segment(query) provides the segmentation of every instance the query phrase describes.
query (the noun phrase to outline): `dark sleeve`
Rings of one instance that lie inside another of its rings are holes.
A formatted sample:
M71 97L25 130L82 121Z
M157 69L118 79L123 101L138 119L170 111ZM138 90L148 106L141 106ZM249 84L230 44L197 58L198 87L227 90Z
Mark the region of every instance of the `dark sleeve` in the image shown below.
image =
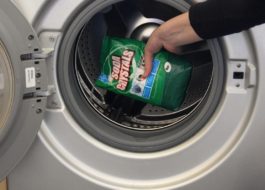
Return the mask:
M189 12L189 16L191 24L195 31L200 37L204 39L208 39L222 36L242 31L254 26L261 24L265 22L265 0L208 0L208 1L196 4L191 7Z

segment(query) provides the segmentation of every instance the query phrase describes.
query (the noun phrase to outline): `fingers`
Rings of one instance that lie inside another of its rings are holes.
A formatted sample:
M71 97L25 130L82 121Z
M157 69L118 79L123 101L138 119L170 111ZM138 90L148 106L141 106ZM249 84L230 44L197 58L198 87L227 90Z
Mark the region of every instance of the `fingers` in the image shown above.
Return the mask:
M162 40L155 36L155 35L156 34L152 35L150 39L146 45L144 54L145 70L145 71L142 78L144 78L148 77L152 69L152 65L154 57L154 54L161 50L163 48L164 48L170 52L177 54L179 54L181 51L182 50L178 47L171 45L163 45L163 40Z
M179 47L172 45L164 45L164 49L165 49L170 52L174 54L181 54L182 50L181 51L181 47Z
M150 49L146 48L145 49L144 57L145 67L145 71L142 77L143 79L144 77L144 79L148 77L152 69L153 54L154 53L148 50Z
M145 71L143 75L143 79L144 78L148 77L152 69L152 65L154 54L158 52L163 47L161 39L159 37L159 33L157 29L151 36L148 41L145 47L144 53Z

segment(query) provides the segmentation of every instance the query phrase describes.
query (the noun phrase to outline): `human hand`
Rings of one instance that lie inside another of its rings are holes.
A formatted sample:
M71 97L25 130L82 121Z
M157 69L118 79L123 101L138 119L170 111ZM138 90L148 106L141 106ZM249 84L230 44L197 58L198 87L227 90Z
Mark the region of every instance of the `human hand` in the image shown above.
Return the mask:
M179 46L185 45L203 40L196 34L190 23L189 17L189 13L188 12L180 15L169 20L163 24L153 32L146 45L144 54L145 66L145 73L143 74L143 78L147 78L150 73L152 68L153 55L159 51L163 48L164 48L170 52L175 53L179 53Z

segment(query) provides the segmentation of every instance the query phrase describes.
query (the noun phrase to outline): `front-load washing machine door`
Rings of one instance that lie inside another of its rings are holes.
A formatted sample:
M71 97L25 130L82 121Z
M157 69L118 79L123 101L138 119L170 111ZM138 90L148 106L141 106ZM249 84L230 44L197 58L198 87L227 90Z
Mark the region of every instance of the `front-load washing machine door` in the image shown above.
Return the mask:
M46 102L47 87L45 59L41 59L42 55L38 40L36 35L21 13L17 9L9 0L1 0L0 3L0 181L8 174L23 157L33 142L41 123Z

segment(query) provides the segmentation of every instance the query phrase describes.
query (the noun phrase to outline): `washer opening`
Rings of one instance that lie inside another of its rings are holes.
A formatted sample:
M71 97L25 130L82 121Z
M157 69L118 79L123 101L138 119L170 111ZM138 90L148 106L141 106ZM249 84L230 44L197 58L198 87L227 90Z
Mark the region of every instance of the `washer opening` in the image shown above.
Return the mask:
M146 0L142 1L138 0L134 1L127 0L122 2L110 1L89 7L91 4L77 16L71 24L64 37L60 53L58 69L59 84L66 106L80 126L96 138L110 145L118 148L140 152L153 151L164 149L180 143L188 139L201 129L215 110L222 92L224 76L224 66L219 45L217 40L205 41L182 47L182 54L193 66L192 76L187 91L186 97L180 109L174 112L166 110L162 108L150 105L119 95L95 87L94 83L100 73L100 68L99 59L102 40L105 35L131 38L146 41L153 31L161 24L165 21L177 15L181 14L182 10L188 10L189 4L184 1L175 1L174 6L167 1Z
M156 130L176 124L191 114L205 97L211 84L212 74L212 60L210 52L207 46L207 42L198 43L185 48L183 51L184 56L192 63L193 67L192 77L187 91L187 95L180 109L174 112L158 107L147 104L97 88L94 84L100 73L100 66L99 61L101 44L105 35L131 38L146 41L153 31L162 23L172 17L181 13L171 7L157 2L152 4L152 7L146 8L147 0L140 3L134 4L123 2L108 7L104 10L93 17L84 27L80 33L76 44L75 61L75 67L77 79L84 96L94 109L103 117L120 126L136 130ZM159 8L163 7L158 13L154 14L153 8Z

